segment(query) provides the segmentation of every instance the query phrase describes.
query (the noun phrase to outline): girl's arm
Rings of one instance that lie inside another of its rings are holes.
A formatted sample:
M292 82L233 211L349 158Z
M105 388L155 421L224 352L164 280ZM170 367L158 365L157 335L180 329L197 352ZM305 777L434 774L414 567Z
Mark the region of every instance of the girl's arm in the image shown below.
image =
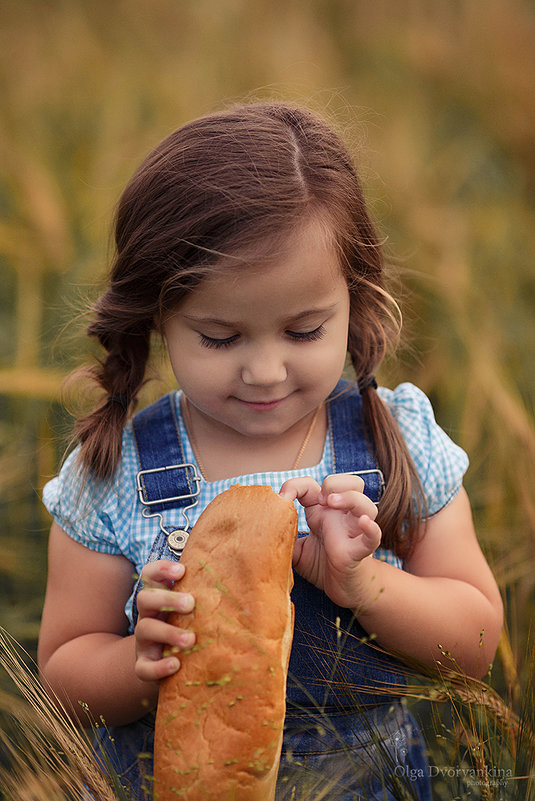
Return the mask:
M439 662L478 677L484 675L493 659L502 627L502 602L494 578L477 542L468 498L463 488L447 506L427 520L413 554L402 570L372 557L375 528L373 504L362 494L362 486L355 476L328 476L321 489L310 479L298 479L285 484L280 493L301 499L315 529L308 538L298 540L295 559L296 569L326 591L334 602L354 610L362 626L387 649L401 653L430 665ZM364 556L359 552L367 543L370 547Z
M166 612L171 609L184 612L193 609L193 599L188 594L170 592L173 581L183 576L184 566L169 562L154 562L144 570L142 578L152 586L138 594L139 620L135 635L127 635L128 622L124 612L124 606L131 592L135 578L132 564L122 556L103 554L89 549L70 538L55 522L50 532L48 581L39 642L38 656L41 675L62 702L87 724L81 712L80 701L88 705L92 718L100 724L101 715L107 725L119 725L136 720L156 705L159 679L176 671L180 665L176 657L162 658L162 645L166 644L179 650L193 645L192 634L181 632L165 622Z
M494 658L503 623L503 605L495 580L478 544L474 529L469 501L465 491L461 489L457 496L445 507L429 519L411 558L405 564L405 571L378 560L366 560L363 571L363 594L359 619L367 631L381 630L381 641L387 647L408 654L425 663L434 665L437 660L447 668L460 669L470 675L481 677L487 672ZM377 588L370 592L372 582Z

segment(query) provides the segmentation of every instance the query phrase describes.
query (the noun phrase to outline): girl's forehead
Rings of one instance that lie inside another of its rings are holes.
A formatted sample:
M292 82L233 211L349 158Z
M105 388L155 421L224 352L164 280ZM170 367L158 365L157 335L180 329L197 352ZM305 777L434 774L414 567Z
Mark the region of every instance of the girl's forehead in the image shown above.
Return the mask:
M199 285L204 288L238 287L250 283L255 283L259 286L276 282L280 283L283 276L298 282L305 278L307 274L323 281L338 279L342 274L338 249L332 229L320 219L310 218L292 231L281 234L259 241L245 251L239 251L223 258L219 264L215 263L213 273Z
M240 265L223 266L208 278L204 279L185 301L181 308L189 315L225 319L264 316L267 312L285 317L298 315L315 309L326 308L346 299L348 294L347 285L340 266L337 250L325 237L312 236L297 239L293 248L288 248L268 258L244 260Z

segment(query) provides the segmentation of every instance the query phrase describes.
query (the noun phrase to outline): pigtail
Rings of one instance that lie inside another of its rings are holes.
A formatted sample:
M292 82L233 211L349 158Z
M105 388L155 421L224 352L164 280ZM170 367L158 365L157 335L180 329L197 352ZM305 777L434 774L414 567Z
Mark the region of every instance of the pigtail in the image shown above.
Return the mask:
M400 430L391 413L377 392L377 386L374 380L367 382L361 391L365 424L375 448L377 462L383 472L385 480L385 491L379 505L377 521L383 532L382 546L392 550L400 557L406 559L412 551L416 543L416 535L419 524L426 514L424 493L414 464Z
M106 352L105 357L92 366L84 369L84 376L102 389L104 394L101 400L91 412L79 418L75 423L74 434L80 445L80 457L83 467L102 480L109 478L113 473L120 459L123 429L145 379L145 373L150 351L151 325L138 323L134 329L131 318L126 329L123 315L117 314L118 309L113 302L113 289L101 296L95 307L96 315L94 321L88 326L88 335L97 339Z
M365 428L375 451L378 465L384 474L385 482L385 491L379 505L377 521L383 532L382 545L404 559L410 555L416 543L419 526L426 513L425 498L419 477L403 436L393 416L377 391L375 372L389 350L396 345L400 338L402 321L399 307L382 283L383 263L381 251L377 246L367 251L368 267L372 274L361 280L351 294L351 308L349 326L348 349L356 375L361 396Z

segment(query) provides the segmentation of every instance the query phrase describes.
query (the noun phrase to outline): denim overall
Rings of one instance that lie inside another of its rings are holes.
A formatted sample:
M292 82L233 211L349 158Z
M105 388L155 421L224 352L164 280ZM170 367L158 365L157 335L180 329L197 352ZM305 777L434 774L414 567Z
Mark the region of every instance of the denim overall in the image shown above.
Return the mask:
M277 789L277 799L314 799L314 795L334 801L376 800L387 801L409 798L430 801L431 797L424 747L419 729L400 701L406 680L400 663L379 650L349 610L335 605L325 594L294 572L295 631L289 666L285 731ZM188 531L187 509L194 505L200 479L193 464L186 463L174 410L174 399L170 393L136 415L133 424L141 468L136 484L144 515L159 517L160 527L148 560L179 559ZM365 493L378 504L384 488L383 476L377 465L364 429L361 396L351 383L341 380L327 403L334 458L334 472L355 473L364 478ZM154 713L129 726L114 728L101 742L136 799L150 798ZM166 529L164 522L165 510L178 507L184 510L184 529ZM381 687L400 687L400 694L381 694ZM134 625L137 619L137 587L133 605Z

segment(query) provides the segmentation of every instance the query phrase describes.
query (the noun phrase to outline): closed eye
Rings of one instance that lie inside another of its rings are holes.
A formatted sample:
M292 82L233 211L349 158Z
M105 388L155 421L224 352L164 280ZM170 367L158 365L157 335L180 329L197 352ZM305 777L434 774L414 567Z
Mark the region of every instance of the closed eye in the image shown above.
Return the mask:
M218 349L226 348L230 346L239 339L238 333L229 337L220 339L218 338L209 337L201 333L199 333L201 343L204 347Z
M297 342L312 342L321 339L325 334L325 328L323 324L310 331L301 332L288 330L285 333L289 338ZM210 337L204 334L199 333L201 344L205 347L215 349L222 349L227 348L236 343L240 337L236 334L225 338L218 338Z
M325 334L325 328L323 324L314 329L310 331L302 332L298 332L287 330L286 333L290 338L298 342L309 342L316 341L322 338Z

